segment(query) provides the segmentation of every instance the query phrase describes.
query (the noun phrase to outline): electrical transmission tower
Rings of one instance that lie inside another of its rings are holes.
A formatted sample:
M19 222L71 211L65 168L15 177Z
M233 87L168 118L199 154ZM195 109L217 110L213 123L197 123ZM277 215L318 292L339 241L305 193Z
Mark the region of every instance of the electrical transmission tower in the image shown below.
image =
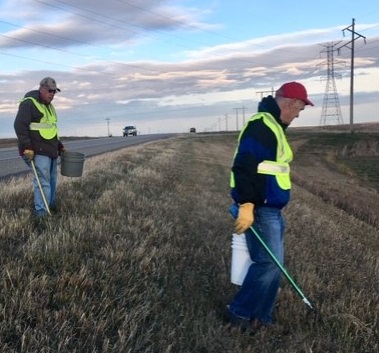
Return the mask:
M327 69L326 86L323 103L322 111L320 121L320 126L330 125L334 122L338 125L343 124L343 120L337 90L335 80L336 75L335 74L334 67L335 63L334 59L335 45L337 44L329 43L325 47L325 49L320 53L326 52L327 58Z

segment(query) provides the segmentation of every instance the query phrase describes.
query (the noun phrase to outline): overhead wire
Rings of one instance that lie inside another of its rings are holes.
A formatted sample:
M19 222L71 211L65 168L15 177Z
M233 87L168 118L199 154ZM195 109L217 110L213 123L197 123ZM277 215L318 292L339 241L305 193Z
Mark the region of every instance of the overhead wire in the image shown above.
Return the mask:
M116 28L128 31L137 35L150 36L146 34L138 31L133 31L123 26L119 26L112 24L108 22L101 21L97 19L90 16L85 15L81 13L71 11L68 9L40 0L33 0L47 6L53 7L73 14L79 16L81 16L89 20L97 22L108 26L112 26ZM145 7L133 4L127 1L117 0L113 0L128 6L133 7L159 17L167 19L181 25L186 25L189 27L193 27L197 29L197 27L185 23L160 14L150 10L146 9ZM119 22L123 22L114 18L105 15L95 11L81 7L75 6L66 2L58 0L55 0L56 3L59 3L81 11L85 11L91 14L105 18L109 20ZM68 38L41 31L37 31L46 35L51 35L82 43L82 44L93 45L92 43L85 42L76 40L72 38ZM267 63L259 63L249 60L245 60L237 57L236 61L245 62L250 64L259 65L263 65ZM158 71L160 70L148 69L138 65L134 65L123 63L125 65L150 71ZM209 53L209 54L219 58L224 58L224 57L213 53ZM129 23L129 25L141 28L147 30L147 28L142 26L138 26ZM215 35L219 33L207 30L209 32ZM188 49L192 49L191 47L179 45ZM69 53L76 55L80 55L71 52ZM50 48L53 49L58 50L60 49L54 48ZM202 29L202 31L206 31L206 29ZM38 43L34 43L35 45L39 45ZM293 51L291 51L291 55L293 55ZM174 45L178 45L176 42ZM116 62L119 64L121 62ZM5 23L4 21L1 22Z
M124 30L132 35L154 38L157 36L150 35L142 31L129 29L130 27L139 28L143 30L150 30L146 27L138 26L129 22L125 28L125 23L117 19L89 9L82 8L58 0L54 1L83 12L71 11L69 9L40 0L33 0L40 3L84 18L88 20L96 22L100 24L119 29ZM232 39L222 35L217 32L212 31L171 18L149 10L141 6L129 3L128 1L113 0L125 4L159 17L167 19L184 27L201 30L223 38ZM71 41L78 44L92 46L104 49L110 49L107 47L101 46L85 41L81 41L74 38L61 36L50 32L46 32L9 23L1 20L0 22L15 26L42 34ZM9 39L23 41L28 44L43 47L47 49L55 50L83 57L84 55L71 51L52 46L25 40L15 38L8 36L0 35ZM61 62L57 63L25 57L19 55L0 52L1 54L48 64L74 68L74 66L66 65ZM143 66L114 61L107 59L108 62L125 65L131 67L154 72L164 72L161 70L155 69L151 67L149 68ZM235 59L236 61L243 62L255 65L265 65L268 63L259 63L251 60ZM175 46L194 50L190 46L179 43L174 43ZM210 56L216 57L222 59L226 57L215 53L209 53ZM75 67L75 69L88 72L94 71L83 68ZM165 34L166 37L177 38L181 39L180 37L170 34ZM361 47L356 49L358 51L366 51L362 43ZM113 76L114 74L104 71L102 74ZM196 65L198 67L205 68L205 66ZM84 11L91 15L86 15L83 11ZM367 28L365 31L375 27ZM293 54L293 50L288 52ZM266 47L257 45L257 47ZM98 18L93 17L98 16Z
M117 25L107 22L76 12L71 11L68 9L46 2L42 0L33 0L33 1L41 3L47 6L53 7L69 13L83 17L89 20L93 21L116 28L129 31L139 35L150 37L154 37L141 32L136 31L132 31L122 26ZM81 8L75 5L69 4L63 1L55 0L56 3L60 3L70 7L81 11L85 11L95 15L109 19L113 21L120 22L124 24L123 22L112 17L103 15L98 12L92 10ZM264 65L268 63L261 63L246 59L236 58L235 61L245 63L256 65ZM154 14L163 18L167 18L166 17L145 9L143 7L135 5L121 1L120 2ZM226 56L219 55L214 53L208 53L208 55L220 59L226 58ZM174 43L175 46L181 47L186 49L195 50L187 45ZM142 26L136 26L146 30L148 29ZM288 52L293 56L293 50ZM196 67L203 67L200 65L196 65ZM175 22L180 23L180 21L174 20ZM127 25L135 26L137 25L129 24ZM46 36L51 34L46 32ZM210 33L215 34L215 31ZM167 36L173 36L171 35L167 34ZM264 47L265 46L259 46Z
M125 27L125 23L117 19L87 8L80 7L63 1L57 0L54 1L56 4L40 0L33 0L47 6L52 7L71 14L82 17L101 24L126 31L134 35L137 35L149 37L154 37L143 32L132 30L129 28ZM113 0L120 3L168 20L190 28L199 29L198 27L158 13L147 9L145 7L131 3L127 1L117 0ZM86 41L82 41L69 37L60 36L56 34L30 28L24 27L4 21L0 21L0 22L29 30L34 32L67 40L81 44L107 49L107 47L99 46ZM4 35L2 36L12 40L19 41L53 50L55 50L83 57L86 56L75 52L52 46L45 45L40 43L23 40ZM164 72L160 70L149 67L114 61L107 59L110 62L148 71L157 72ZM268 63L260 63L250 60L246 60L239 58L234 59L237 61L255 65L265 65ZM13 54L8 54L0 51L1 54L8 55L28 60L32 58ZM128 23L127 26L137 27L148 31L148 28L142 26L138 26L134 24ZM218 33L201 28L201 30L226 38ZM213 53L208 54L221 59L226 57ZM58 63L49 62L49 64L69 67L71 66ZM174 45L184 47L188 49L193 49L188 46L178 45L176 42ZM48 63L44 60L33 59L36 61ZM206 66L195 65L203 70ZM56 5L58 3L70 8L67 8ZM91 70L85 69L81 70L91 72ZM115 24L116 23L122 23L122 26ZM104 72L104 74L113 75L110 73ZM72 9L79 10L77 11L72 11ZM100 20L99 18L102 18L106 20ZM98 60L102 60L102 58L97 58ZM96 19L94 16L100 17ZM290 52L293 56L293 51ZM80 68L76 67L75 68L80 70Z
M87 55L77 53L77 52L67 50L52 46L30 41L12 37L2 34L0 36L16 41L18 41L33 45L63 52L82 57L87 57ZM47 34L51 36L63 39L67 39L72 40L69 38L33 29L26 27L24 27L14 24L0 20L0 23L2 23L25 29L30 31L42 34ZM118 62L110 60L106 60L109 62L112 62L116 64L119 64L134 68L142 69L148 71L153 71L158 72L160 71L152 68L147 68L140 65L130 64L122 62ZM92 44L88 42L79 41L75 40L79 43L84 44L91 46ZM25 57L18 55L13 55L13 56L30 60L30 57ZM62 67L61 63L54 63L50 62L50 64L55 64ZM8 54L0 50L0 54L1 53L5 55ZM96 46L101 49L101 48L108 49L103 47ZM39 61L37 58L33 61ZM40 61L45 63L47 61ZM62 65L67 67L69 65ZM99 59L101 58L96 58Z

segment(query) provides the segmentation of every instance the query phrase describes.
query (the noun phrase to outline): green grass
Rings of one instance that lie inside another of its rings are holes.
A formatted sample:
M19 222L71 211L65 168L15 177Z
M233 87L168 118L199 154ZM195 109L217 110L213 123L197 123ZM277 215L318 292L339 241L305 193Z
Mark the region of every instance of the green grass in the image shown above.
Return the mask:
M379 245L377 241L378 226L364 219L374 216L353 214L361 205L356 193L363 192L354 182L347 191L339 181L332 185L337 191L331 196L320 196L320 188L325 190L325 186L318 183L303 188L305 176L317 175L316 181L320 182L331 175L342 176L342 170L305 166L300 148L294 163L295 180L292 203L284 210L288 225L286 243L286 268L319 309L318 316L309 315L304 304L284 278L275 313L276 325L250 335L231 328L222 320L224 308L238 288L230 283L231 237L234 223L227 211L231 201L229 195L229 173L237 136L229 135L192 135L125 149L86 160L84 174L81 178L59 178L58 203L60 212L49 219L44 230L36 230L31 223L31 175L0 183L0 257L3 281L0 290L0 351L5 353L16 352L120 352L171 352L175 353L252 352L324 353L329 352L378 352L378 337L379 287L373 276L378 272ZM340 207L349 192L351 208ZM379 197L374 195L372 200L378 202Z

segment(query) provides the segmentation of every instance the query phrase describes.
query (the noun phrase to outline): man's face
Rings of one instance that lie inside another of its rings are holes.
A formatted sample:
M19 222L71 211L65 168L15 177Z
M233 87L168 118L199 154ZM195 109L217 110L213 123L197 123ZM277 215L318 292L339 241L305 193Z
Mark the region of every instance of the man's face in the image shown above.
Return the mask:
M56 90L50 88L45 86L41 86L39 92L40 90L40 97L43 102L49 104L54 98L56 91Z
M290 125L295 118L299 117L301 111L304 110L306 104L302 100L294 99L287 99L284 103L283 107L281 107L281 117L280 117L282 122L287 125Z

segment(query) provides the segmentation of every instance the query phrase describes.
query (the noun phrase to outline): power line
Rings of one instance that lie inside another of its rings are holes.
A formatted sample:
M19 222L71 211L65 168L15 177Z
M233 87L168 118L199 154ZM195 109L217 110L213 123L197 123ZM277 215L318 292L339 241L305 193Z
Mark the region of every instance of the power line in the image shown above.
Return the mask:
M17 41L29 44L48 49L66 53L85 58L87 57L86 55L52 46L38 43L27 40L20 39L5 35L0 34L1 37L7 38L14 41ZM122 62L108 61L114 63L124 65L128 67L140 69L147 71L156 72L160 72L159 70L150 68L146 68L139 65L129 64ZM36 59L32 59L29 57L25 57L17 55L8 54L0 50L0 54L12 56L25 59L43 63L47 63L48 62ZM59 63L49 62L50 64L69 67L73 68L74 67L66 65ZM75 68L83 71L93 72L97 72L97 71L85 69ZM112 76L115 74L106 73L108 72L103 72L103 74ZM101 59L98 57L99 61Z
M125 27L125 22L98 12L69 4L63 1L56 0L55 3L59 3L67 7L64 7L52 4L42 0L34 0L34 1L50 7L82 17L88 20L92 21L115 28L127 31L136 35L140 35L154 38L155 37L139 31L134 31ZM137 8L163 18L167 17L145 9L141 6L133 5L127 2L119 1L120 3ZM80 42L78 40L52 34L50 32L38 31L38 32L49 36L53 36L74 41L75 42ZM237 58L236 61L255 65L262 65L264 64L245 59ZM138 26L130 23L126 25L140 28L148 31L148 28L142 26ZM214 57L223 59L226 57L213 53L207 53ZM194 49L192 48L175 42L175 45L187 49ZM88 15L74 11L72 9L75 9L80 11L89 13ZM106 20L100 20L93 17L95 15L103 18ZM156 71L156 70L139 67L145 70L152 71ZM118 22L122 25L117 25L108 21ZM183 25L184 23L180 21L172 20ZM82 44L93 45L84 41L83 41ZM43 46L42 44L33 43L34 45ZM137 65L124 64L126 65L138 67ZM6 23L19 27L17 24ZM32 29L23 27L31 31L36 31ZM207 31L216 35L217 33L211 31ZM174 37L172 34L166 36ZM176 36L176 38L182 39L180 37ZM72 7L70 11L68 7ZM197 66L201 68L205 66ZM292 54L292 51L287 51ZM194 26L187 26L192 27L197 28Z

